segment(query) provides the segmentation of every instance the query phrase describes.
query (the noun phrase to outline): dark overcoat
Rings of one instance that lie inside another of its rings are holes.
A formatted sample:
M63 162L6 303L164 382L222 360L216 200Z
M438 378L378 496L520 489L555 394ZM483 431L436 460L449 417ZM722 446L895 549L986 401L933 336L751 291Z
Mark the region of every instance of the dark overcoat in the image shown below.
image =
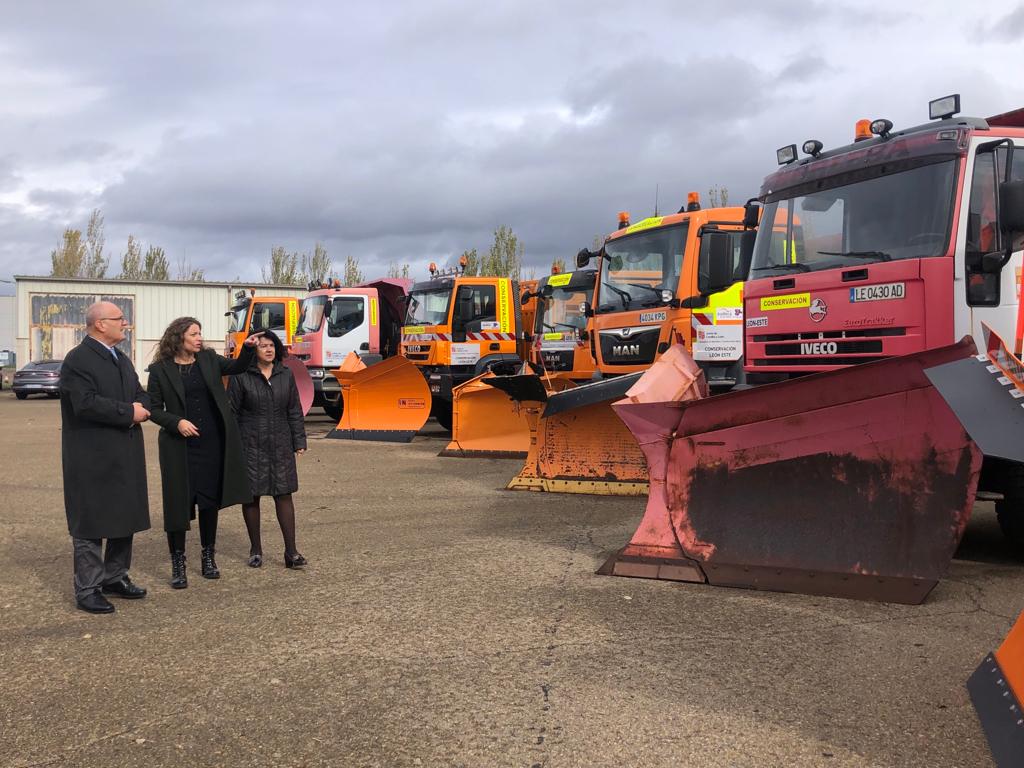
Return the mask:
M251 488L255 496L275 496L293 493L298 490L295 451L306 449L306 438L302 408L297 386L291 371L279 362L275 362L269 380L262 374L255 362L245 374L235 377L229 382L228 393L230 402L239 424Z
M73 537L88 539L126 537L150 527L144 444L142 429L133 422L135 401L150 409L150 398L142 388L130 359L119 352L117 361L103 344L87 336L84 341L69 352L63 360L60 375L62 429L62 462L65 508L69 531Z
M187 441L178 431L178 424L187 415L184 386L177 364L172 359L150 364L147 388L152 402L151 420L161 427L158 439L165 531L187 530L190 526L192 494L189 485ZM222 377L237 375L248 369L254 355L254 347L243 345L239 358L231 360L205 348L197 354L195 363L211 395L223 428L224 443L223 474L220 508L246 503L252 500L238 427L227 399Z

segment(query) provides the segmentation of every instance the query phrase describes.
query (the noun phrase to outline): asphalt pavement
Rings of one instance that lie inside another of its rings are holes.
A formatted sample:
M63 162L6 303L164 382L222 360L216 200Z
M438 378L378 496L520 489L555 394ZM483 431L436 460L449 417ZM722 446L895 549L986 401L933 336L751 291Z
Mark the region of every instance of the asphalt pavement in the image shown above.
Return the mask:
M660 766L725 767L806 766L853 767L992 766L986 743L963 684L985 654L999 643L1024 605L1024 566L1001 539L990 503L979 503L949 574L920 607L596 576L594 570L631 537L645 500L504 491L518 461L438 458L447 437L433 422L409 445L321 439L331 425L323 416L309 419L310 449L300 460L300 492L296 495L299 548L311 562L303 572L284 569L280 534L270 505L263 511L264 568L247 568L248 543L239 508L222 511L218 545L219 581L200 578L198 531L189 534L189 588L174 592L161 517L155 426L146 425L153 530L137 535L132 576L150 592L142 601L119 601L111 617L77 612L71 590L71 548L63 513L58 402L34 398L20 402L3 390L0 403L0 766Z

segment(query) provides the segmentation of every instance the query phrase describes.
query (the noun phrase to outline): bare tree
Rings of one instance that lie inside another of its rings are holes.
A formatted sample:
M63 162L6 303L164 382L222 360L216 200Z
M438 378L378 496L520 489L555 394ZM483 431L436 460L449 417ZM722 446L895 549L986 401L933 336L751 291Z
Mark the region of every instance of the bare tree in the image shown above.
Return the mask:
M466 265L463 274L470 276L476 276L480 274L480 259L476 248L464 250L460 257L460 262L464 256L466 260Z
M80 230L69 228L65 228L60 245L51 252L51 276L73 278L82 276L82 272L87 256L86 244L82 242L82 234Z
M86 236L86 257L82 269L82 276L92 278L104 278L110 260L103 255L105 242L104 231L104 219L99 209L94 209L91 214L87 225Z
M502 225L495 230L493 242L488 252L482 259L480 274L485 275L519 278L520 274L524 250L523 244L508 226Z
M727 207L729 198L728 187L716 185L708 190L708 199L711 208Z
M190 260L188 259L187 254L183 253L176 266L176 279L181 281L198 282L204 282L205 269L193 267Z
M129 233L126 252L122 254L121 261L121 270L118 278L124 280L137 280L142 279L144 275L142 263L141 244Z
M388 264L386 272L386 277L391 278L398 279L402 278L406 279L410 279L410 265L407 263L399 264L395 262L392 262Z
M170 279L170 265L162 248L150 244L144 258L143 279L151 281L166 281Z
M261 268L261 275L264 283L269 284L292 285L302 285L306 282L304 273L300 266L298 253L290 253L282 246L274 246L271 250L270 260L267 266Z
M358 259L350 255L346 257L346 261L344 266L343 285L347 287L358 285L365 282L365 278L360 268Z
M332 269L332 262L324 245L318 241L315 243L313 255L310 258L303 254L301 271L303 274L303 282L314 282L318 284L324 282L331 273Z

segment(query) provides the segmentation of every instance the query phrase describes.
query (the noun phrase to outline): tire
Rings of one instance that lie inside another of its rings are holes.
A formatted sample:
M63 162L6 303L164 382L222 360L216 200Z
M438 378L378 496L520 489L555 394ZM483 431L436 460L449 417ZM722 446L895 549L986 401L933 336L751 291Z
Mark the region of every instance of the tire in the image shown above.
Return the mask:
M433 414L441 427L447 431L451 431L453 422L453 417L451 405L450 403L445 403L438 407Z
M28 397L28 393L24 392L15 392L16 397L20 400L24 400Z
M343 403L340 398L336 403L325 403L322 407L325 414L336 421L340 421L343 413Z
M1013 464L1007 467L1003 475L1002 487L1004 499L995 503L998 522L1002 533L1013 546L1024 552L1024 465Z

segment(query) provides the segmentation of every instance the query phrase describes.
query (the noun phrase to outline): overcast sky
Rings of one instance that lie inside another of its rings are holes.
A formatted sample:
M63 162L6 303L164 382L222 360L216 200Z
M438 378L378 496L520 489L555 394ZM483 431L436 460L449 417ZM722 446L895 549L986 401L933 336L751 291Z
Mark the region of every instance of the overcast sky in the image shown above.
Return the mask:
M828 147L850 142L856 118L888 117L900 128L926 121L928 99L959 91L965 114L984 117L1024 105L1024 4L985 2L830 2L762 0L758 3L489 2L450 0L382 5L323 2L33 2L1 1L0 49L0 278L49 272L49 256L66 225L84 229L90 210L102 210L113 276L129 235L165 248L172 263L184 256L213 279L257 279L273 245L306 252L320 239L336 263L358 256L368 277L378 276L389 262L409 262L420 277L431 260L445 261L468 248L487 249L497 225L509 225L525 244L526 263L544 272L554 256L568 257L615 227L617 210L630 210L635 220L653 211L657 186L662 212L677 210L688 191L724 185L735 203L755 195L778 146L817 137Z

